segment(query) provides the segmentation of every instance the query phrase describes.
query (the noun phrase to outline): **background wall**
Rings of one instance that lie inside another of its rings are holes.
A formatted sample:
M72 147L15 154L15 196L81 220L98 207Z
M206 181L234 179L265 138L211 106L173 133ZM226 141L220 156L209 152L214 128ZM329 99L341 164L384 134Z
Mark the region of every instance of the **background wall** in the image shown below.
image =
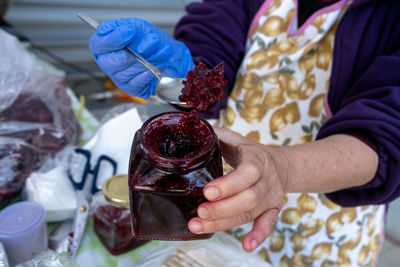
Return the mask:
M11 0L5 18L5 20L16 27L36 43L52 51L61 58L102 75L96 65L88 48L88 42L89 38L94 31L75 15L79 12L85 12L97 19L99 21L124 17L136 17L150 21L171 35L175 23L185 14L184 6L191 2L200 1L198 0ZM71 80L87 79L87 77L75 71L68 70L68 79ZM46 57L47 61L52 62L55 66L59 63L53 62Z

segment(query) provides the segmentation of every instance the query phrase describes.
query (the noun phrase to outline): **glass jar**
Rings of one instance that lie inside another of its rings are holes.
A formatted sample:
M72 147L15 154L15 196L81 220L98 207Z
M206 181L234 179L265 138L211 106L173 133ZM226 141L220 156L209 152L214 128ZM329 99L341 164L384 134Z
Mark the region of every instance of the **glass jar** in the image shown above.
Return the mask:
M128 180L128 175L116 175L106 180L102 187L102 191L94 195L93 200L93 204L94 230L97 235L103 244L112 255L119 255L136 248L148 242L147 240L139 239L134 237L131 231L131 223L129 205Z
M212 180L222 175L222 161L217 137L210 124L193 113L181 112L165 112L148 119L136 133L133 141L129 166L129 191L130 195L133 232L136 237L148 239L169 240L193 240L210 238L213 234L204 234L196 235L188 230L188 221L197 215L197 207L206 200L202 192L203 187Z

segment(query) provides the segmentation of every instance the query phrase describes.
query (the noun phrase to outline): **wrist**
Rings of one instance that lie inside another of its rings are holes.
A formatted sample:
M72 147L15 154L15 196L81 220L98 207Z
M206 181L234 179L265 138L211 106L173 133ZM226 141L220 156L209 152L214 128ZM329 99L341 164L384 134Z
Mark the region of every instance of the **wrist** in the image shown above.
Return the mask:
M289 160L287 156L283 150L279 148L266 148L268 149L275 167L276 173L281 184L282 188L283 194L289 193L290 188L289 184L290 170L290 164Z

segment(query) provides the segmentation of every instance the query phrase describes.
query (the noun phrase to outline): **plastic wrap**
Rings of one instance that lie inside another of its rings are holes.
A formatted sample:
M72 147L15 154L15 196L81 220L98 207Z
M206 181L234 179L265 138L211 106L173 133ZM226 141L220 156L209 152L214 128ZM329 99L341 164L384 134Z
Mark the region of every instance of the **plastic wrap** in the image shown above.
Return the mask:
M13 103L26 83L32 72L34 64L34 59L25 53L18 56L18 60L16 60L17 51L23 50L23 48L16 38L13 38L8 34L0 30L0 39L2 40L1 45L2 48L0 52L1 57L0 72L0 86L1 90L0 105L0 112L12 104ZM25 70L23 71L14 71L14 67L17 70Z
M20 264L16 265L16 267L69 267L76 266L76 262L74 259L67 257L61 256L55 252L51 250L47 250L39 254L38 256L31 260Z
M9 267L9 264L5 250L5 249L1 242L0 243L0 267Z
M37 170L49 158L53 156L67 145L73 143L79 131L79 125L71 108L63 80L63 76L55 69L32 56L14 36L0 30L0 81L0 205L6 203L20 192L26 179L32 171Z
M230 235L220 232L215 234L213 238L207 240L179 242L162 242L157 246L147 248L147 250L143 252L143 258L133 266L148 267L158 266L165 267L179 267L184 266L199 267L203 266L226 267L251 267L255 266L260 267L268 267L272 266L254 253L248 253L243 250L240 243Z

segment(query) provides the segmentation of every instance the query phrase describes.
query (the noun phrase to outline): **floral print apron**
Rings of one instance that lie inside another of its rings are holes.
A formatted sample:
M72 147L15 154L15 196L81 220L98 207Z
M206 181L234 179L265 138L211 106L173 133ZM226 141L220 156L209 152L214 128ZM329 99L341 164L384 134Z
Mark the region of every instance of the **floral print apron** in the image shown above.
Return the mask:
M319 129L326 119L324 108L324 101L329 87L335 32L341 17L349 5L349 1L343 0L317 11L299 29L296 24L297 0L267 0L256 15L250 29L246 47L246 54L238 72L235 85L229 99L227 108L223 111L217 124L230 129L258 142L273 146L285 146L307 142L314 140ZM290 193L285 196L285 203L279 215L273 231L264 243L254 252L274 266L373 266L382 242L383 229L384 205L375 205L346 208L340 207L329 200L324 194L308 193ZM231 234L241 240L251 228L251 223L231 230Z

